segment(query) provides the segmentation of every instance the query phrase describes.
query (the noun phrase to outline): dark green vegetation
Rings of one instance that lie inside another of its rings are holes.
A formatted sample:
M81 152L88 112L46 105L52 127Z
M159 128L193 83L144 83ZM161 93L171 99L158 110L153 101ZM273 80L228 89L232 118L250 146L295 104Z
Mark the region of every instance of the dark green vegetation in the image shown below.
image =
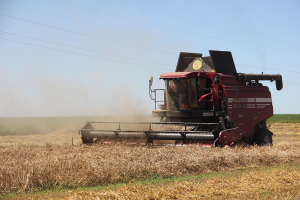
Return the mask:
M300 114L275 114L275 115L268 119L267 122L268 123L300 123Z

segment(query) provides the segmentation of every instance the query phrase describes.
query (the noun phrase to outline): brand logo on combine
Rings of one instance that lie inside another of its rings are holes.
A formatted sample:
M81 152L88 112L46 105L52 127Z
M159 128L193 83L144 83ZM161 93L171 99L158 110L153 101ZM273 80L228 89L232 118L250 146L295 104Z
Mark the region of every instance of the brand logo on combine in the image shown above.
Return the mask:
M202 63L201 60L196 60L193 64L193 68L194 70L198 70L202 67Z
M232 100L234 101L232 102L247 102L247 99L249 98L237 98Z

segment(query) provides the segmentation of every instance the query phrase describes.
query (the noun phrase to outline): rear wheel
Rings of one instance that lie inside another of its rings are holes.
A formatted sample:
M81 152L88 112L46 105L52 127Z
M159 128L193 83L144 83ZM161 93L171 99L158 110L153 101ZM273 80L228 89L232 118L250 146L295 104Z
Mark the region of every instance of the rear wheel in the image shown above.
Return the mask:
M254 140L257 145L262 146L272 146L272 141L273 143L272 137L273 133L267 129L265 128L259 128L256 132L254 136Z

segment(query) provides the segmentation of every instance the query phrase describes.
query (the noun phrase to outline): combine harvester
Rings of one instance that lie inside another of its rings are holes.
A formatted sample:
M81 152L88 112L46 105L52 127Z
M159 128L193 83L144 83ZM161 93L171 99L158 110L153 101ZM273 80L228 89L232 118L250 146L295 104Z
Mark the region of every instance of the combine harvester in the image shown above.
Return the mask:
M209 57L204 57L199 53L189 53L181 52L177 64L176 71L172 73L164 73L159 77L165 81L165 89L151 89L153 78L151 77L149 81L149 92L151 99L155 101L155 110L152 111L152 116L160 118L160 122L146 122L138 123L116 122L98 122L90 121L79 131L84 144L92 143L97 141L112 140L120 141L125 140L131 141L144 139L147 144L153 144L153 141L162 140L170 140L176 143L189 144L193 143L208 144L215 146L219 146L243 144L272 145L272 133L267 128L266 123L267 119L273 116L273 110L271 94L268 87L262 85L259 81L263 80L276 81L276 89L280 91L283 87L282 76L278 74L259 74L237 73L231 52L225 51L211 51ZM156 98L158 91L164 91L164 101L158 101ZM159 109L156 110L156 102L164 102L162 105L158 105Z

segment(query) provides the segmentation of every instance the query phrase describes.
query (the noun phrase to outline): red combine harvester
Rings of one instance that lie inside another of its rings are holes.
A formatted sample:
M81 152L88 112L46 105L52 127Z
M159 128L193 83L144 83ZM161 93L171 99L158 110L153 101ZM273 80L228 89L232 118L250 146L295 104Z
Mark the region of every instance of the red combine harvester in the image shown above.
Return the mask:
M152 116L160 118L160 122L146 122L138 123L116 122L89 122L79 131L82 137L83 144L92 143L98 140L139 140L143 139L148 143L153 143L154 140L169 140L184 143L191 143L212 144L216 146L243 144L272 145L272 133L267 128L266 123L267 119L273 116L273 110L271 94L268 87L262 85L259 81L263 80L276 81L276 89L280 91L283 87L282 76L278 74L257 74L237 73L232 56L231 52L225 51L211 51L209 57L204 57L199 53L180 53L176 69L174 73L164 73L159 77L165 81L165 89L151 89L153 78L149 79L149 91L151 99L155 101L155 110L157 102L165 102L161 105L158 105L159 109L152 112ZM158 91L164 91L164 101L158 101L156 97Z

